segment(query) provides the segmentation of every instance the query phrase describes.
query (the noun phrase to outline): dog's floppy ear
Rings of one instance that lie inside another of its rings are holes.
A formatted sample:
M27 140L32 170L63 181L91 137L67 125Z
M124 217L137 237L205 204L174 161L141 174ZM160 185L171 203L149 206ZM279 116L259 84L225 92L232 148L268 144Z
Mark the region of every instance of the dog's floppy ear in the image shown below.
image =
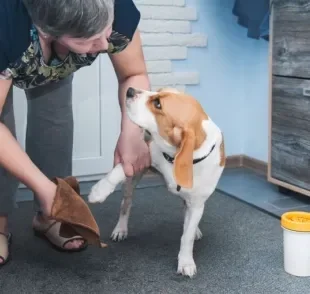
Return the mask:
M156 91L159 92L165 92L177 94L181 93L177 90L177 89L169 87L164 87L166 88L161 88Z
M194 131L190 128L182 130L181 141L180 146L174 160L174 176L176 181L179 186L186 188L192 188L193 184L193 154L195 146L195 135Z

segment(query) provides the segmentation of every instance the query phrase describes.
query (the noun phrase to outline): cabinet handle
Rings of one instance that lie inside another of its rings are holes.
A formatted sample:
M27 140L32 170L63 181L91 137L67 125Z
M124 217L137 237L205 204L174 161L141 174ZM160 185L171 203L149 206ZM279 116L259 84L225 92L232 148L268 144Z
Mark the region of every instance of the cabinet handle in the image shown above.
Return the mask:
M303 95L306 96L310 96L310 88L303 88Z

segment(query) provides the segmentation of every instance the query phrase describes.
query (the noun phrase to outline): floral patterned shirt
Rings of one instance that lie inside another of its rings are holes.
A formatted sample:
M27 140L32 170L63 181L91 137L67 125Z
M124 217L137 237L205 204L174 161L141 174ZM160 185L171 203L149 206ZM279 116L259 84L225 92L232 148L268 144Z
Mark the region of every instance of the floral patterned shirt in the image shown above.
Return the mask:
M81 68L92 64L100 53L117 53L125 49L131 40L140 20L140 14L132 0L115 0L115 8L114 21L111 35L109 39L109 47L107 51L94 54L78 54L70 52L64 60L60 60L56 57L50 60L48 64L44 63L43 53L40 44L37 30L32 23L21 0L0 0L5 4L0 6L0 79L12 79L14 85L22 89L27 89L46 84L46 83L55 82L67 77ZM12 16L12 18L4 17L4 15ZM17 26L14 20L18 22ZM17 39L21 37L20 41Z

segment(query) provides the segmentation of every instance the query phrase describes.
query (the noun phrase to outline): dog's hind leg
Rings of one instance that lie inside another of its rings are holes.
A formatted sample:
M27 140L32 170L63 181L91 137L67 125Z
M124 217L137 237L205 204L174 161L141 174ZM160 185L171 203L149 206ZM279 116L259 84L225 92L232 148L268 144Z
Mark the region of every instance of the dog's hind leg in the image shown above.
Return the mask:
M136 186L137 186L142 177L145 172L146 171L143 171L130 178L127 178L122 187L123 193L123 198L121 203L119 217L118 222L114 229L112 233L111 238L113 241L121 241L127 238L128 234L128 222L132 205L132 201Z

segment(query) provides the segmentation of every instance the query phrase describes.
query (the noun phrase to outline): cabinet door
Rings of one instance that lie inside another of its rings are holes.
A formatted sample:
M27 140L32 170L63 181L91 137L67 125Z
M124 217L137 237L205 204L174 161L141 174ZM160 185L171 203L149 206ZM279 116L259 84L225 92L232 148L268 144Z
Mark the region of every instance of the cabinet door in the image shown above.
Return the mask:
M271 41L273 48L273 74L278 75L295 77L310 78L310 1L300 0L272 0L272 14L273 12L272 33L273 37Z
M271 155L271 168L270 173L271 177L278 180L298 187L302 189L310 190L310 80L306 80L282 77L272 77L272 96Z
M73 102L74 124L73 169L73 175L81 178L88 177L98 176L109 171L113 165L113 157L114 149L119 132L119 128L120 114L118 100L118 87L117 80L110 61L107 55L102 55L95 63L88 67L83 68L75 74L73 82ZM17 137L19 142L24 147L26 124L27 105L24 91L14 88L14 108L16 120Z

